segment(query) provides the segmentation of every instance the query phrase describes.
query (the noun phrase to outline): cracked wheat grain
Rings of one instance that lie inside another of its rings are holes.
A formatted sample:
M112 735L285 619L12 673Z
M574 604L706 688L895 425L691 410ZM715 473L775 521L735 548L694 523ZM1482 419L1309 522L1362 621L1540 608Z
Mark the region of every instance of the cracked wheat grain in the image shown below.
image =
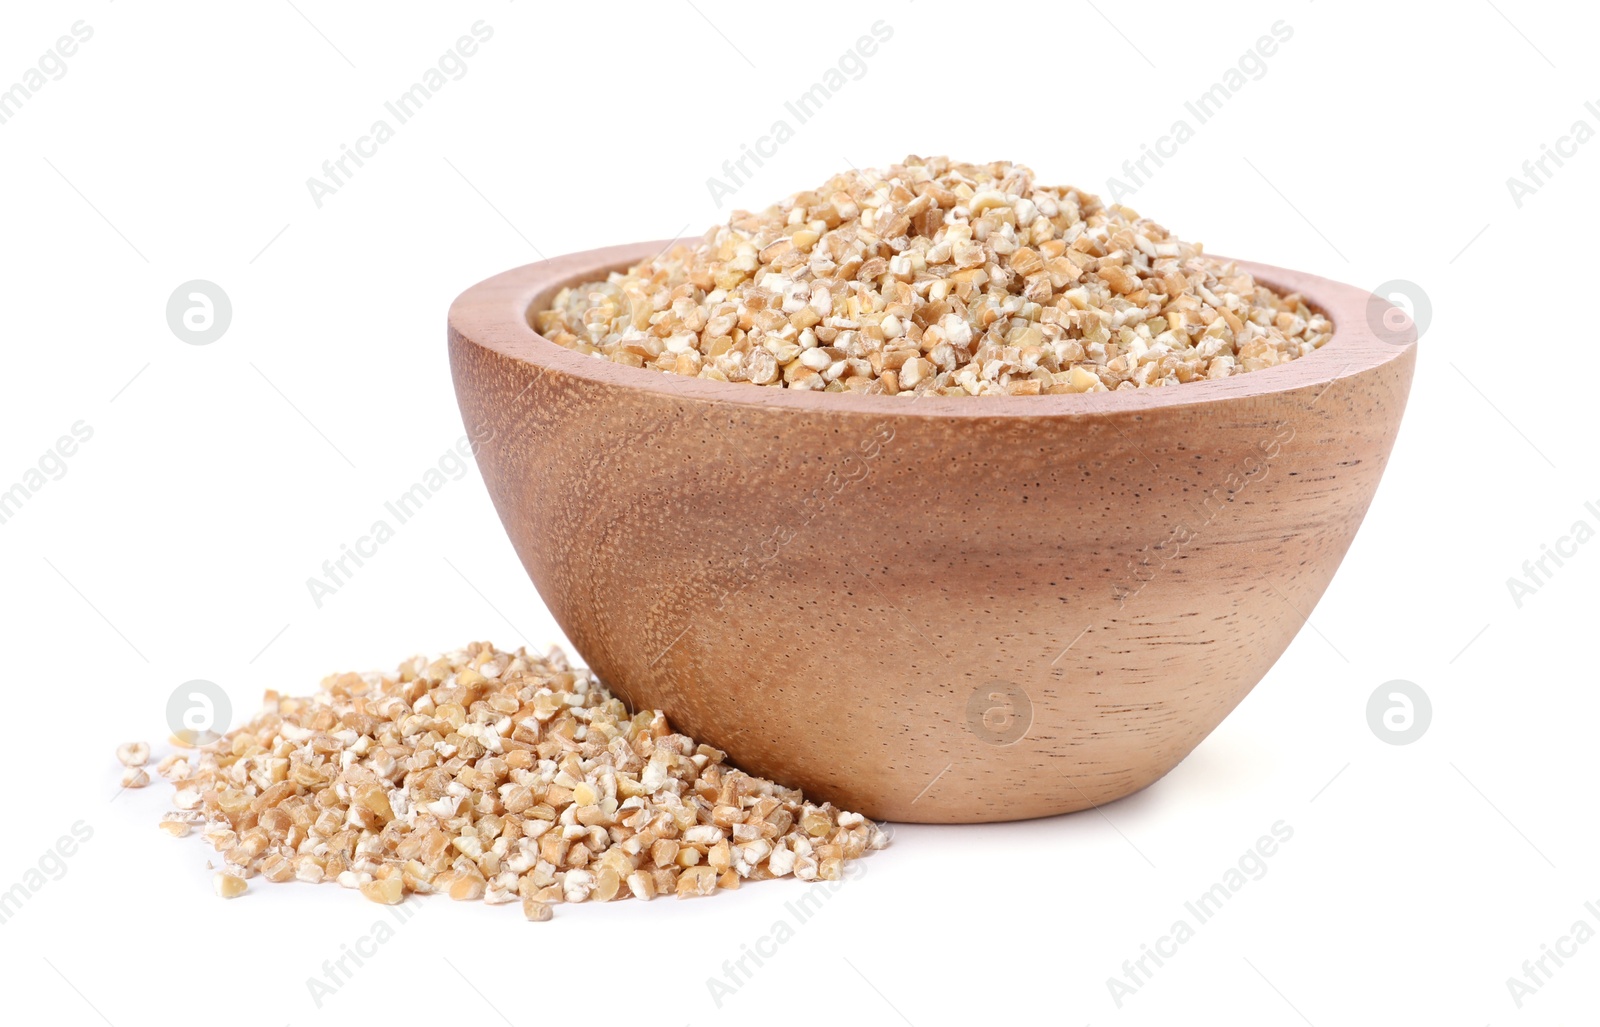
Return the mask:
M391 675L345 673L329 677L315 696L295 699L268 692L262 712L248 724L197 750L169 754L155 769L177 789L160 827L179 838L197 828L225 859L215 887L224 898L240 894L255 874L272 881L336 882L382 904L397 904L409 893L444 893L455 899L520 904L529 920L549 920L553 903L702 895L760 879L838 880L845 862L887 844L884 832L861 815L807 802L800 792L746 774L724 763L724 753L674 732L659 710L631 714L586 669L570 667L559 648L542 657L479 643L432 661L413 657Z
M914 156L885 170L849 171L758 213L739 212L695 244L683 244L608 279L562 289L550 309L531 314L534 329L558 344L627 365L722 381L801 389L897 395L1028 395L1093 392L1181 384L1266 368L1308 354L1331 338L1332 324L1296 294L1279 295L1230 263L1215 260L1134 211L1069 187L1038 186L1029 167L1004 163L974 165Z

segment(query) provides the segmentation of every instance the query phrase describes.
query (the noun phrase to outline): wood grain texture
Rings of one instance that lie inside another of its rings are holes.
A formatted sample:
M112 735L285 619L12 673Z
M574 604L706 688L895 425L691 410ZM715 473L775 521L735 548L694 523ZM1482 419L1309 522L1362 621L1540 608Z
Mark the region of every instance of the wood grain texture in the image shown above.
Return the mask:
M527 312L565 286L653 256L662 242L580 253L508 271L466 290L449 311L449 349L459 403L496 508L533 583L584 660L632 707L661 707L682 731L725 750L738 766L883 820L973 823L1034 817L1098 806L1147 786L1172 769L1237 705L1285 650L1330 581L1372 500L1401 419L1415 363L1415 332L1393 341L1368 327L1368 292L1284 269L1242 264L1275 289L1300 291L1335 322L1335 338L1314 354L1276 368L1174 387L1066 396L916 399L813 393L694 379L602 361L549 343L529 328Z

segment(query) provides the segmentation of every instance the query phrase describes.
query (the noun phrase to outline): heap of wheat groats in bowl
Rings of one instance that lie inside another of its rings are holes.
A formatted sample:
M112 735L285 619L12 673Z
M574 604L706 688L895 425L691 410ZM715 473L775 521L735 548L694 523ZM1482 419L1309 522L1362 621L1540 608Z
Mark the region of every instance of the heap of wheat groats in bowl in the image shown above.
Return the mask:
M520 904L530 920L548 919L553 903L673 895L693 898L762 878L839 881L845 863L887 843L885 833L861 815L807 802L800 792L744 773L725 763L723 753L674 731L659 711L630 712L585 669L570 666L559 649L546 656L502 652L483 642L434 660L416 657L389 675L348 673L328 677L316 695L297 699L270 693L256 719L199 749L173 753L155 768L177 788L161 827L180 837L199 830L223 857L215 888L224 898L242 894L256 874L273 882L336 882L380 903L397 904L409 893L444 893L456 899ZM118 751L125 764L142 765L149 750L133 744Z
M897 395L1027 395L1094 392L1180 384L1268 368L1310 353L1332 337L1332 324L1295 294L1281 295L1133 211L1075 189L1037 185L1029 167L1005 163L977 165L910 157L886 170L852 170L757 213L740 212L695 243L680 244L627 270L560 290L549 309L533 313L532 326L552 342L624 364L702 378L787 388Z

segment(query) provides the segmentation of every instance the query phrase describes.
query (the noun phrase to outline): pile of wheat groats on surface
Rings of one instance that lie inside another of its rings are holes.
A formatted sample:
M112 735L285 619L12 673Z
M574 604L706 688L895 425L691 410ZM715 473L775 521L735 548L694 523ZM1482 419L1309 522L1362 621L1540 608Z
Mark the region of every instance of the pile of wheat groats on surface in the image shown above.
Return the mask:
M715 380L800 389L897 395L1029 395L1093 392L1180 384L1264 369L1310 353L1331 338L1333 325L1296 294L1280 295L1231 263L1214 259L1133 211L1076 189L1038 185L1030 168L1009 163L963 164L944 158L909 158L884 170L853 170L758 213L739 212L695 243L681 243L625 272L560 290L549 309L530 313L534 329L556 343L618 363Z
M439 893L496 903L520 902L529 919L546 920L554 903L702 895L761 879L840 880L844 864L886 844L887 836L864 816L808 802L800 792L747 774L724 762L724 753L674 732L660 711L630 712L585 669L571 666L560 649L543 656L503 652L483 642L432 660L416 656L390 675L346 673L325 678L318 694L300 699L269 692L256 719L203 747L168 755L155 769L177 789L161 827L179 837L199 830L223 857L216 890L226 898L241 894L255 875L273 881L336 882L380 903L397 904L409 893Z

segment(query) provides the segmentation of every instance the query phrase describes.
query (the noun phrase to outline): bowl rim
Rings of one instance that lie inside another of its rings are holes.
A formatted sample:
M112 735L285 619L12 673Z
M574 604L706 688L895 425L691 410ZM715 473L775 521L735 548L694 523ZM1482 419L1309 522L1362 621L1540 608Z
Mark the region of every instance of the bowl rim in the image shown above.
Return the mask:
M1393 303L1359 288L1299 271L1214 255L1213 259L1230 261L1281 293L1296 292L1334 323L1334 337L1314 352L1281 365L1200 382L1093 393L1023 396L920 396L912 398L767 387L683 376L659 370L633 367L564 347L539 335L529 322L534 303L547 303L561 287L597 278L661 254L678 239L620 245L573 253L509 269L467 288L452 302L447 320L451 342L465 341L536 368L595 383L681 401L687 399L758 407L839 414L902 415L946 418L1087 417L1202 405L1314 388L1324 392L1339 380L1360 376L1408 354L1417 346L1416 326L1409 323L1394 341L1379 338L1371 322Z

